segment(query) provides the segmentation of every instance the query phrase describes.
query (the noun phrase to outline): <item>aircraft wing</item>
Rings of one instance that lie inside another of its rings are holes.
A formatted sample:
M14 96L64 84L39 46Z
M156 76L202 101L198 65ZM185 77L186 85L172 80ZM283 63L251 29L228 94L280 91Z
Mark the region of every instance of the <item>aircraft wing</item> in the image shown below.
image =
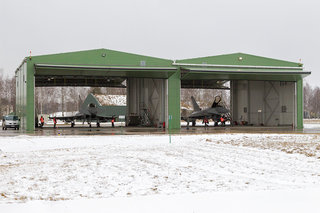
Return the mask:
M225 108L221 107L216 107L218 108L211 108L204 110L192 113L189 117L189 118L202 119L206 117L207 118L217 119L221 117L221 116L229 113L229 110Z
M50 116L49 119L51 119L56 118L56 119L69 122L74 120L83 119L84 117L84 115L80 113L75 114L77 115L69 116Z
M98 115L94 118L97 119L101 122L101 121L104 122L104 121L107 122L108 120L112 120L112 118L116 118L119 116L108 116Z
M214 114L209 113L205 111L198 111L200 112L195 112L188 116L190 118L203 119L201 118L207 117L207 118L212 116Z

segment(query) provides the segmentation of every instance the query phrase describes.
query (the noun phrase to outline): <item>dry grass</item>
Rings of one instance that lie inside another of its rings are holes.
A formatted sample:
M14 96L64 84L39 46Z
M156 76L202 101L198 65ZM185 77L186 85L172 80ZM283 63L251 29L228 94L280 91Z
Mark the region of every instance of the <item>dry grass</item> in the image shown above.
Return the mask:
M306 124L320 124L320 119L305 119L302 121Z
M204 141L209 142L213 142L217 144L223 143L224 144L229 144L235 146L249 147L263 149L276 150L284 152L288 154L300 154L304 155L308 157L315 157L319 159L320 159L320 142L316 142L310 143L309 142L305 143L285 141L281 141L281 139L275 140L272 138L268 136L265 138L269 140L263 141L255 141L245 136L241 139L236 141L235 140L221 141L215 141L211 139L207 139Z

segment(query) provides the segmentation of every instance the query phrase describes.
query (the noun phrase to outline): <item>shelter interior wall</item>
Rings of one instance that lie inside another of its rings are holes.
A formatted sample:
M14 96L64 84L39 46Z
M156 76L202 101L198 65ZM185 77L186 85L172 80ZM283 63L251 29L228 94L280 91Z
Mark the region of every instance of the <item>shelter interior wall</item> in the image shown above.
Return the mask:
M127 112L128 116L139 116L141 120L141 125L146 126L155 126L157 127L163 123L166 119L166 110L167 88L166 79L136 78L129 78L127 82Z
M296 103L295 96L295 82L283 82L282 85L280 84L281 89L280 90L280 106L285 106L286 108L286 112L281 112L280 115L280 125L291 125L295 123L295 119L296 115L295 110L295 101Z
M266 81L242 81L234 81L232 84L233 109L232 109L234 121L244 121L254 125L276 126L283 125L294 125L295 117L295 82Z
M248 109L249 117L249 123L256 125L258 125L265 122L265 117L263 113L265 112L265 108L264 93L265 93L264 88L264 83L266 82L256 81L249 81L249 88L248 86L249 92L248 90L249 98L249 105Z
M248 112L244 109L247 108L248 108L248 81L233 81L232 88L233 95L232 93L233 101L232 105L233 107L232 114L234 122L235 121L248 121Z

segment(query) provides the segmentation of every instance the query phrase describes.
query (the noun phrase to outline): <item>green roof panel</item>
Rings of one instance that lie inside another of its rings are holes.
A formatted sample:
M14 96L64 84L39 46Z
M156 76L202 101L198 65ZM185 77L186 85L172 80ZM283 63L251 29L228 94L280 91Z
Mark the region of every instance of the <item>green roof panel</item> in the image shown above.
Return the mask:
M159 66L164 67L172 67L172 60L163 59L154 57L128 53L106 49L93 49L95 50L90 50L73 52L54 54L47 55L33 56L31 61L36 64L48 64L71 65L93 65L116 66L122 66L151 67L155 67Z
M249 66L268 66L289 67L302 67L302 64L298 63L281 60L264 57L253 55L242 53L235 53L233 54L229 54L213 56L205 57L193 58L189 59L177 60L176 63L197 64L213 64L218 65Z

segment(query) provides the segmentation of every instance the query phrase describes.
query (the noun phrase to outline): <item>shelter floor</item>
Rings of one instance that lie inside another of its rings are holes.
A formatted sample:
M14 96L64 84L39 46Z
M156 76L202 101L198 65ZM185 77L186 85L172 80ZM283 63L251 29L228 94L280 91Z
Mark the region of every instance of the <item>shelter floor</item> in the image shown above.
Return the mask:
M109 126L104 126L97 128L94 124L91 128L87 125L77 126L72 128L68 125L58 124L57 128L53 128L53 125L46 125L42 128L37 128L33 131L29 132L22 130L15 130L11 129L5 130L0 129L0 136L12 136L25 135L46 136L55 135L59 136L66 135L64 136L79 135L139 135L162 134L202 134L241 133L248 133L291 134L300 134L304 133L309 134L320 134L320 125L313 126L310 128L304 128L303 130L299 130L291 127L272 127L250 126L229 126L221 127L219 126L215 127L211 126L207 127L202 126L190 127L182 126L181 129L172 130L168 131L169 130L161 128L143 127L129 127L117 126L113 128Z

